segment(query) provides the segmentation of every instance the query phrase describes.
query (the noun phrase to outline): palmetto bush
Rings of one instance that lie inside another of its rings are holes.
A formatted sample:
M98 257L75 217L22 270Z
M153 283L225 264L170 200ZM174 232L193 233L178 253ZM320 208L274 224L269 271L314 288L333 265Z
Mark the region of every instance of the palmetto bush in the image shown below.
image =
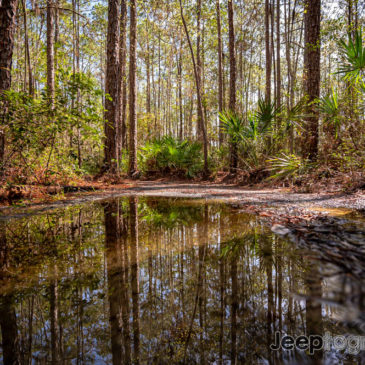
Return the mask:
M272 172L271 178L276 178L293 177L297 175L300 175L308 171L310 165L308 161L301 158L293 154L285 154L283 151L280 156L267 160L270 165L268 170Z
M247 115L241 115L229 111L225 111L219 114L222 130L228 137L228 141L232 152L237 154L237 158L245 168L255 168L264 162L267 151L268 140L273 137L273 130L278 117L281 112L281 108L277 108L274 102L266 101L263 99L259 99L257 109Z
M186 140L180 141L169 136L167 136L160 139L154 139L141 148L139 156L142 169L146 172L155 171L153 172L167 173L172 172L189 177L195 176L202 170L203 166L202 152L201 151L202 147L200 143Z
M345 74L345 78L352 81L356 83L360 81L364 77L365 71L365 44L363 44L363 38L361 30L357 30L354 35L353 40L351 34L348 35L348 41L341 40L339 44L341 52L344 58L344 62L340 65L339 69L339 73Z
M318 107L320 112L323 117L323 121L326 127L330 127L333 131L336 139L338 138L342 123L343 123L343 119L339 105L339 100L337 92L334 90L331 91L333 92L323 97L318 100Z

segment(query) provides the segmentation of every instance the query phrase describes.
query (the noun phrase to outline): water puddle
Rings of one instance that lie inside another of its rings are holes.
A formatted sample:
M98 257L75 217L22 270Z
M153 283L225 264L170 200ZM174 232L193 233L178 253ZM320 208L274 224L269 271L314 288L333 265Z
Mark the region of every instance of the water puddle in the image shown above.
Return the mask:
M338 266L320 259L317 251L301 248L290 241L275 235L255 216L244 213L226 204L184 199L129 197L71 207L31 217L0 222L0 286L0 304L1 332L0 363L11 364L17 359L23 364L45 364L49 362L63 364L126 364L130 363L153 364L187 364L344 363L349 364L364 361L364 351L358 351L365 343L365 301L363 280L344 271ZM301 335L315 335L324 348L316 349L316 344L307 348L272 349L283 335L290 335L294 342Z

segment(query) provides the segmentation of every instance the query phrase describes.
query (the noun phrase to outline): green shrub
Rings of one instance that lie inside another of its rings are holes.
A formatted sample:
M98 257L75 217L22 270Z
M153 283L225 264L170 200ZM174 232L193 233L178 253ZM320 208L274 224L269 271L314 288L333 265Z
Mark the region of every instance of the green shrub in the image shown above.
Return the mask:
M101 93L94 79L82 73L73 74L71 70L58 70L58 86L55 93L54 108L51 107L50 101L45 91L34 97L25 93L11 90L4 93L5 101L7 105L7 112L0 121L0 126L6 129L8 149L8 155L5 161L5 167L15 169L24 177L24 182L33 183L35 178L37 183L53 183L57 178L55 177L94 172L98 170L101 160L103 120L100 116L103 111ZM78 144L80 148L81 166L78 165Z
M139 160L142 171L147 172L155 171L153 172L168 173L173 172L176 174L184 175L188 177L194 177L203 169L202 148L200 143L187 140L180 141L168 136L159 139L155 139L148 143L140 149Z

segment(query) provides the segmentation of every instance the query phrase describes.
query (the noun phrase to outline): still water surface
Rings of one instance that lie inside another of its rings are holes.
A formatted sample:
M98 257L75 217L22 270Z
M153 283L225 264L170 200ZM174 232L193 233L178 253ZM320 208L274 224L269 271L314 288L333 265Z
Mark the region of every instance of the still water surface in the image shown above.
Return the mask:
M1 334L0 363L43 364L228 364L363 363L364 351L355 356L342 351L317 351L313 357L305 351L270 351L276 331L294 336L315 334L348 335L364 335L364 282L342 273L337 267L320 261L313 252L301 250L294 244L275 235L262 225L259 218L242 212L228 205L194 200L128 197L93 203L20 219L0 222L0 302Z

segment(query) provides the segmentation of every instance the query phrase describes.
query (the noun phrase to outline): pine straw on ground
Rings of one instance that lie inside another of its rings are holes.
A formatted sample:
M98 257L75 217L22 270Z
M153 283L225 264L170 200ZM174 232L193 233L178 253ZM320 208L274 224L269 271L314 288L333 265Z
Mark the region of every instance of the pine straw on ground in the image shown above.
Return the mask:
M267 188L289 188L291 192L306 193L335 192L353 192L360 189L365 189L365 173L362 171L340 172L326 167L322 167L304 175L290 177L276 178L278 179L271 178L268 170L264 168L259 168L246 171L239 170L236 175L226 172L219 172L214 180L216 183L229 184L234 184L258 189Z

